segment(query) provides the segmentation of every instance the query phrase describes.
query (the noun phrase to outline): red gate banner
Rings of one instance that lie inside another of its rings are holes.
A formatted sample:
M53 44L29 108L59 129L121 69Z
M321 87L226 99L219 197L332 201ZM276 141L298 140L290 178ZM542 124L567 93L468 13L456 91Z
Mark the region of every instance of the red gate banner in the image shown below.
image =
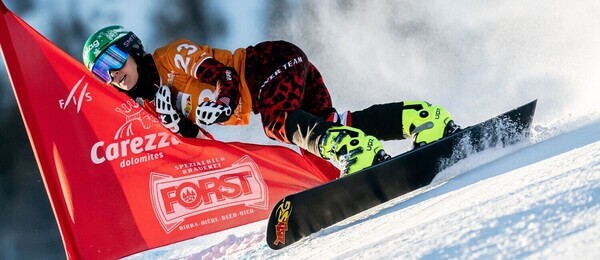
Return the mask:
M68 258L102 259L123 257L138 252L265 219L276 202L286 195L324 183L337 177L339 173L336 168L309 155L303 156L286 147L183 138L173 134L163 127L154 115L126 96L98 82L79 62L62 51L0 3L0 45L13 88L62 237Z

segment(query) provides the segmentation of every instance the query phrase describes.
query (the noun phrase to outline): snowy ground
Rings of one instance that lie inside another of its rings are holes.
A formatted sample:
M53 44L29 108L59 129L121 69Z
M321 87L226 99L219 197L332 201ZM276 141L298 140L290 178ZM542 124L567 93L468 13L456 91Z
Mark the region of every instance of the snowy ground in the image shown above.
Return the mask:
M470 125L534 99L539 99L532 140L505 149L491 150L470 157L440 173L432 185L403 196L332 226L279 251L270 250L264 241L264 222L195 239L133 256L132 259L199 259L217 257L232 259L408 259L471 258L600 259L600 114L599 97L600 29L598 22L599 2L547 1L494 1L478 4L468 1L455 1L450 5L440 2L366 1L361 5L340 8L335 1L308 1L314 8L305 13L295 12L286 18L284 38L301 46L324 75L338 109L356 110L378 103L425 98L431 102L446 106L460 125ZM234 134L222 133L225 137L236 138Z
M279 251L270 250L264 241L265 221L254 224L135 255L130 259L203 259L217 257L232 259L261 259L265 258L304 259L364 259L381 258L404 259L475 258L600 259L600 168L600 120L595 119L577 126L555 128L536 126L531 140L507 148L491 150L471 156L440 173L431 185L369 210L319 232Z

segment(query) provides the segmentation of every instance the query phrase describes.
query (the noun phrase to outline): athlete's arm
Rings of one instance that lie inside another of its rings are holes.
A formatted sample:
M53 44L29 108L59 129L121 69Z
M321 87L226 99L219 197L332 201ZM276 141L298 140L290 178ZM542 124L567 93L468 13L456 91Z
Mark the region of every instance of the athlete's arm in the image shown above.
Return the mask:
M217 86L216 94L217 93L216 101L227 105L234 111L238 104L238 101L240 97L240 93L239 89L241 82L239 74L232 68L227 66L213 58L211 58L203 61L198 68L196 72L196 78L202 82Z

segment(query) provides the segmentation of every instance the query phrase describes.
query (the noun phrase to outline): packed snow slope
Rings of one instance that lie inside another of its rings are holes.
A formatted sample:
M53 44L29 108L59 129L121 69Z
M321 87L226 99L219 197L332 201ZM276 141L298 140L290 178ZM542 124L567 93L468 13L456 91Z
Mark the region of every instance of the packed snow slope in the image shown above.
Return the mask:
M279 251L270 250L264 241L265 221L135 255L130 259L177 259L181 258L200 259L219 257L234 259L361 259L384 258L402 259L421 258L507 258L598 259L600 255L600 168L600 120L594 120L566 132L537 125L530 139L509 147L492 149L472 156L441 172L431 185L366 211L319 232Z
M334 103L339 110L359 110L376 103L423 99L445 106L461 126L472 125L537 98L538 104L531 138L513 146L489 150L469 157L440 173L431 185L371 209L317 233L279 251L270 250L264 242L265 221L134 255L131 259L197 259L219 257L234 259L350 259L475 258L600 259L600 86L600 19L597 14L600 9L600 2L544 1L454 1L450 4L444 1L329 1L310 0L299 2L274 30L277 38L289 40L303 48L312 62L320 69L331 92ZM245 140L270 144L262 132L259 118L254 118L251 133L234 128L212 130L216 137L227 140ZM406 149L406 142L384 142L385 150L396 155Z

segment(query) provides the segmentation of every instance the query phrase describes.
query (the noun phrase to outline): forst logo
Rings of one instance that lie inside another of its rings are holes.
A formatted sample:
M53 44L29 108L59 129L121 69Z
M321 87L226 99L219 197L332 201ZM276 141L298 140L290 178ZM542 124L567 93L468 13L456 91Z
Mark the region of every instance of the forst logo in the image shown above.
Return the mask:
M181 183L177 186L166 187L160 191L160 195L165 204L165 209L168 214L175 212L174 205L178 204L186 208L196 208L202 204L207 205L212 204L216 201L221 201L238 198L238 197L251 194L252 192L248 179L253 177L251 172L237 172L210 177L195 179L192 181Z
M91 148L90 153L90 157L93 163L100 164L109 161L120 160L119 166L123 168L154 160L160 159L164 157L163 153L154 151L173 145L178 145L181 141L177 137L166 132L151 133L143 136L136 136L133 131L134 126L149 129L153 124L159 122L156 118L148 114L145 110L141 109L139 104L132 100L129 100L114 110L124 115L125 121L115 133L113 142L97 141Z
M153 172L150 178L152 203L156 216L166 233L170 233L183 223L187 219L192 218L201 214L234 206L244 205L248 207L266 210L268 206L268 191L256 164L250 157L246 156L234 163L230 167L192 175L175 178L169 175Z

